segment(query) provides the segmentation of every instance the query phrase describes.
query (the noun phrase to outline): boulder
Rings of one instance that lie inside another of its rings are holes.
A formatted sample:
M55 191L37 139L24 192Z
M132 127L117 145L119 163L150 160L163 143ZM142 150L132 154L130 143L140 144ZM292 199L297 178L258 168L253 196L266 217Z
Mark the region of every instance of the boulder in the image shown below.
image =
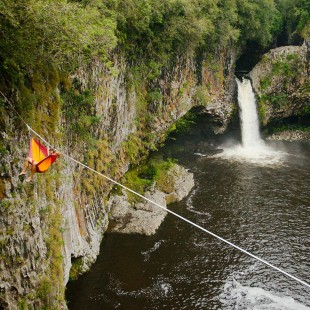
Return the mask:
M153 185L148 191L144 193L144 196L150 200L156 202L156 204L141 198L137 201L130 201L128 196L126 190L123 190L121 195L115 195L111 197L108 202L108 206L110 210L110 219L109 232L127 233L135 233L149 236L155 234L160 225L163 221L167 214L166 208L169 203L180 201L189 194L194 185L194 181L193 174L184 168L178 165L174 165L168 172L165 180L168 184L161 184L161 186L155 183Z

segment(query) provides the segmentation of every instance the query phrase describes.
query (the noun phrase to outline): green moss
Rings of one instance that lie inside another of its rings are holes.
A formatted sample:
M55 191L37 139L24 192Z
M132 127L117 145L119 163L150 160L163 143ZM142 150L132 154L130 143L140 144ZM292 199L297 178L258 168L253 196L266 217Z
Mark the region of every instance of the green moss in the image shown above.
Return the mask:
M148 80L151 81L152 81L160 77L163 64L158 62L154 60L151 60L148 64L149 69L148 72Z
M0 240L0 251L2 252L6 244L6 242L5 237L2 236ZM2 230L1 233L3 233Z
M47 64L39 61L36 65L36 70L34 70L32 74L21 76L16 85L19 100L16 102L17 108L20 113L33 128L40 133L46 131L50 132L55 130L58 123L59 117L60 99L58 93L58 85L64 81L64 73L60 76L57 68L51 64Z
M304 81L302 76L304 76L306 69L304 62L300 57L299 54L292 53L272 61L269 58L268 62L271 63L271 70L269 74L263 77L260 81L260 87L261 95L258 102L259 117L264 125L266 122L266 110L268 106L273 110L280 109L285 109L290 103L290 99L289 94L296 93L301 99L306 96L307 90L307 80ZM300 115L303 115L303 112L296 112ZM307 113L307 107L303 110ZM274 83L280 84L278 86Z
M286 57L276 60L271 63L272 67L271 71L268 75L263 77L260 81L260 88L262 92L267 92L269 88L272 84L273 79L277 78L281 80L282 88L285 89L292 84L294 79L300 75L305 69L303 63L298 54L288 54Z
M272 83L271 82L271 78L269 77L265 77L261 79L260 82L260 86L261 90L265 90L269 88L267 87L270 87Z
M47 198L47 203L45 207L37 205L35 200L34 205L39 208L40 215L46 247L46 253L41 254L40 259L46 267L43 274L40 275L40 280L36 290L36 294L35 301L39 300L41 309L60 309L60 304L64 303L63 268L63 258L62 254L63 248L63 242L61 230L63 218L61 211L61 203L54 194L55 184L60 176L57 172L57 165L43 175L37 176L40 185L37 189L39 198L42 196Z
M183 116L184 117L179 118L176 122L172 124L166 134L168 135L174 133L185 133L189 131L191 127L192 126L196 123L197 117L198 116L194 113L190 111Z
M138 163L144 156L145 155L147 150L142 140L142 137L139 136L139 134L135 134L131 133L125 142L122 143L121 149L121 153L123 153L125 157L126 158L134 165Z
M12 204L10 200L6 199L1 199L0 202L0 206L1 212L3 212L7 210L12 207ZM4 190L4 183L0 182L0 194L1 196L1 192L2 194Z
M124 182L124 185L140 194L142 194L152 185L152 181L139 176L139 171L135 170L131 170L126 173L124 178L126 178L121 181ZM129 192L128 191L129 201L133 201L137 200L137 198L133 193Z
M163 98L162 94L161 94L160 90L156 90L156 89L152 91L147 94L147 98L146 98L148 102L161 102Z
M43 278L38 286L36 293L41 302L46 305L50 304L49 300L53 295L53 289L52 284L49 278L45 277L46 278Z
M306 105L303 109L303 110L298 113L299 116L306 116L310 115L310 104Z
M0 156L3 156L9 153L8 152L7 146L6 146L2 143L0 141Z
M72 260L72 265L70 271L69 279L72 280L76 280L81 273L82 273L83 263L83 258L81 257L73 259Z
M268 97L265 95L263 95L258 102L258 110L259 118L261 122L261 123L265 124L266 122L266 115L267 103Z
M124 176L122 180L123 184L129 188L143 195L145 191L146 191L156 182L160 190L167 191L167 171L176 163L172 159L164 160L160 157L153 157L140 164L136 167L128 171ZM138 200L137 196L129 192L128 195L130 200L134 201Z
M210 101L210 97L209 92L206 86L203 86L201 85L196 87L196 91L194 95L193 100L195 101L195 105L202 106L207 106Z
M297 124L285 124L280 126L274 127L272 129L272 133L276 133L286 131L293 131L297 130L305 132L310 132L310 127L305 126Z
M66 130L75 134L80 140L84 140L88 144L95 145L96 141L91 134L94 130L95 126L100 123L100 117L96 116L94 105L94 97L92 91L88 89L82 90L80 82L76 79L69 90L62 93L62 102L63 100L62 108L63 114L66 120L66 124L67 126Z
M285 58L277 61L273 63L272 69L272 73L275 75L283 75L290 78L295 76L299 74L301 67L302 62L298 54L288 54Z
M21 310L26 310L28 309L27 302L25 299L21 298L19 298L18 303L18 309Z
M271 94L268 99L271 104L277 108L281 108L285 107L288 103L288 95L285 93L279 93L275 94Z

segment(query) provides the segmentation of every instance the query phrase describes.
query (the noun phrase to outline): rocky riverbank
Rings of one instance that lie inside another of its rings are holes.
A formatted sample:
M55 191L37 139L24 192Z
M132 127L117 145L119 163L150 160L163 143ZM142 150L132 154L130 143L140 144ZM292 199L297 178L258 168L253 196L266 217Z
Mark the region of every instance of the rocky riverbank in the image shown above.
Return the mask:
M193 174L181 166L175 164L167 173L167 185L164 190L161 188L159 189L156 183L143 195L163 207L163 209L148 201L141 200L131 202L125 190L123 190L121 195L117 195L113 196L109 199L108 206L110 210L110 219L109 232L130 233L135 233L149 236L155 234L156 230L157 230L167 214L166 207L167 209L167 204L181 200L188 195L194 184Z
M299 130L285 130L285 131L274 133L271 135L267 137L267 140L289 141L310 141L310 132L307 132Z

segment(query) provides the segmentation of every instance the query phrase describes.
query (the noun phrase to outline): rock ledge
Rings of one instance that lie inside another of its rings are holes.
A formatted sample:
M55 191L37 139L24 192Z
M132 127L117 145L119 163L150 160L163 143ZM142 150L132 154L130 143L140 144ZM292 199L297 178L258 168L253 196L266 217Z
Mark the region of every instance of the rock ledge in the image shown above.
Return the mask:
M167 204L181 200L188 195L194 184L193 174L184 168L178 165L174 165L169 171L167 175L167 179L170 183L164 191L157 188L156 183L154 183L151 189L144 194L145 197L155 202L164 208L161 208L148 201L142 201L130 203L126 192L124 189L121 195L112 196L107 203L110 210L110 220L109 231L111 232L128 233L126 234L135 233L149 236L155 234L160 225L163 221L168 212L166 210Z

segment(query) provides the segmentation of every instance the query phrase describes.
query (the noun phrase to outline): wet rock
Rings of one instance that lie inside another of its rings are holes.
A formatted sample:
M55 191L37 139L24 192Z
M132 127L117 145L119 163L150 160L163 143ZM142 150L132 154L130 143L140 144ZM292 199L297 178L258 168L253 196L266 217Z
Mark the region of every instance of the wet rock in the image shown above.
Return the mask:
M273 68L274 61L283 61L290 55L300 55L301 60L305 61L306 59L307 48L305 44L304 46L285 46L276 48L271 50L263 56L262 60L255 66L249 74L250 79L251 77L253 87L255 91L258 95L262 95L264 91L261 86L261 81L262 77L268 76L271 72ZM272 78L274 81L267 87L273 88L281 86L276 84L283 78L274 74Z
M222 149L213 147L210 147L206 148L200 148L195 150L194 155L200 156L201 157L205 157L210 156L221 153L225 150Z
M232 98L229 94L220 98L217 98L211 102L205 107L202 109L201 113L206 115L208 118L209 127L212 129L213 133L217 134L221 134L225 131L234 111L234 106Z

